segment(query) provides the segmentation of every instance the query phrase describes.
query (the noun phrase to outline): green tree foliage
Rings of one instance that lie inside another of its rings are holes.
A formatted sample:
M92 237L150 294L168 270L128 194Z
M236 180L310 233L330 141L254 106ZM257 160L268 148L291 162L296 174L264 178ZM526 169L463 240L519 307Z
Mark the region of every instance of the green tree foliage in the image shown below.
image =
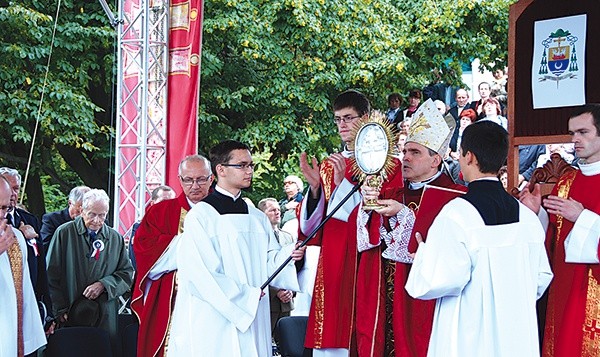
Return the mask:
M223 137L234 137L252 145L258 165L252 198L256 200L268 195L281 196L282 181L286 174L298 173L298 155L305 150L321 159L341 146L332 117L330 103L337 93L350 88L358 89L369 96L375 108L386 109L386 95L395 90L405 94L413 87L421 88L431 81L430 71L445 64L451 69L444 72L444 81L451 83L460 83L461 65L479 57L482 63L505 64L507 55L508 8L509 0L486 2L471 0L416 0L400 2L373 0L214 0L205 3L202 67L200 145L204 151Z
M62 1L55 36L43 104L39 106L44 86L44 80L53 32L57 2L32 0L21 0L17 2L0 1L0 121L3 133L0 137L0 164L16 167L24 174L39 112L39 123L30 172L26 188L29 209L38 214L44 212L44 206L41 176L48 176L61 190L45 190L52 198L59 192L68 192L71 187L84 181L91 186L106 188L108 180L110 147L112 143L111 114L111 101L114 42L114 31L108 25L99 3L79 0Z
M332 117L330 103L337 93L350 88L361 90L370 97L375 108L386 109L386 95L394 90L404 94L414 87L421 88L431 80L430 71L445 62L453 71L444 71L444 80L455 83L460 76L460 65L478 57L485 64L506 62L509 0L484 1L468 0L412 0L400 2L385 0L206 0L204 5L201 99L199 121L200 150L205 153L218 141L231 137L250 143L258 165L250 198L256 201L265 196L282 197L282 181L285 175L298 172L298 156L303 150L322 159L341 146ZM29 205L36 213L43 210L42 181L46 187L45 194L53 197L79 183L107 188L114 149L112 119L115 34L97 1L63 0L55 40L28 188ZM44 0L0 1L0 129L0 164L25 169L34 129L56 13L56 2Z

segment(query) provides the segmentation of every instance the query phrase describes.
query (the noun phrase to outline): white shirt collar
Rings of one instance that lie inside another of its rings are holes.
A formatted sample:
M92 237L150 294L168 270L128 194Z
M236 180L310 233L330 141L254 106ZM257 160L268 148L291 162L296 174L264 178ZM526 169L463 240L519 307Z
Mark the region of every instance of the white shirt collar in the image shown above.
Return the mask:
M472 181L472 182L479 181L498 181L500 180L496 177L492 176L488 176L486 177L482 177Z
M590 176L600 174L600 161L588 164L580 162L579 164L579 168L580 168L582 173L586 176Z
M427 184L428 184L438 178L442 173L441 171L438 171L435 175L430 178L420 182L409 182L408 184L408 188L411 190L417 190L422 188Z
M190 207L190 208L195 206L196 203L193 203L186 195L186 199Z
M235 196L231 193L223 188L221 188L218 184L215 186L215 190L220 193L226 196L231 197L235 202L241 195L241 191Z
M347 145L346 146L345 144L344 149L341 153L345 158L352 158L354 155L354 151L348 150Z
M16 210L15 206L14 208L13 206L12 210L7 212L7 217L6 217L7 219L9 215L14 225L15 222Z

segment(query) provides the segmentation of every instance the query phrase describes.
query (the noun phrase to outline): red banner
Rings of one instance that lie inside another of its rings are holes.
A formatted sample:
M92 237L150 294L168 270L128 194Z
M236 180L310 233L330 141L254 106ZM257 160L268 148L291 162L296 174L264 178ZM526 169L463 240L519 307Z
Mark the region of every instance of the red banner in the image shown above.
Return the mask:
M169 46L169 56L170 60L168 85L166 170L166 183L180 193L181 189L178 179L178 164L186 156L197 153L198 129L198 109L202 34L203 0L173 0L170 5L171 11Z

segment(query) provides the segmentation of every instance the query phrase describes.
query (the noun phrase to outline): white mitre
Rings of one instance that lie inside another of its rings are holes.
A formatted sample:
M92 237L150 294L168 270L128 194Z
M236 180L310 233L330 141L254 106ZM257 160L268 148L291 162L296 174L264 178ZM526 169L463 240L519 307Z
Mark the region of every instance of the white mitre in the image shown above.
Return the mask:
M436 152L443 157L445 155L454 130L456 125L455 119L449 114L444 118L438 110L432 100L428 98L417 110L413 115L411 121L406 142L414 142L422 145Z

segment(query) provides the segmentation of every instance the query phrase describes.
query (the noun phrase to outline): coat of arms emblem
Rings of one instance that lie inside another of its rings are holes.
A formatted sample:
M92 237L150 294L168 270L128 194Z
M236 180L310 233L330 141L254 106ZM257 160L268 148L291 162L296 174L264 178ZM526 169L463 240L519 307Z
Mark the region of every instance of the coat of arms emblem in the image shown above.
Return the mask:
M576 73L578 70L576 50L575 44L579 38L572 36L569 30L558 29L547 37L542 42L544 49L539 71L539 81L553 80L557 82L557 86L561 80L576 78Z

